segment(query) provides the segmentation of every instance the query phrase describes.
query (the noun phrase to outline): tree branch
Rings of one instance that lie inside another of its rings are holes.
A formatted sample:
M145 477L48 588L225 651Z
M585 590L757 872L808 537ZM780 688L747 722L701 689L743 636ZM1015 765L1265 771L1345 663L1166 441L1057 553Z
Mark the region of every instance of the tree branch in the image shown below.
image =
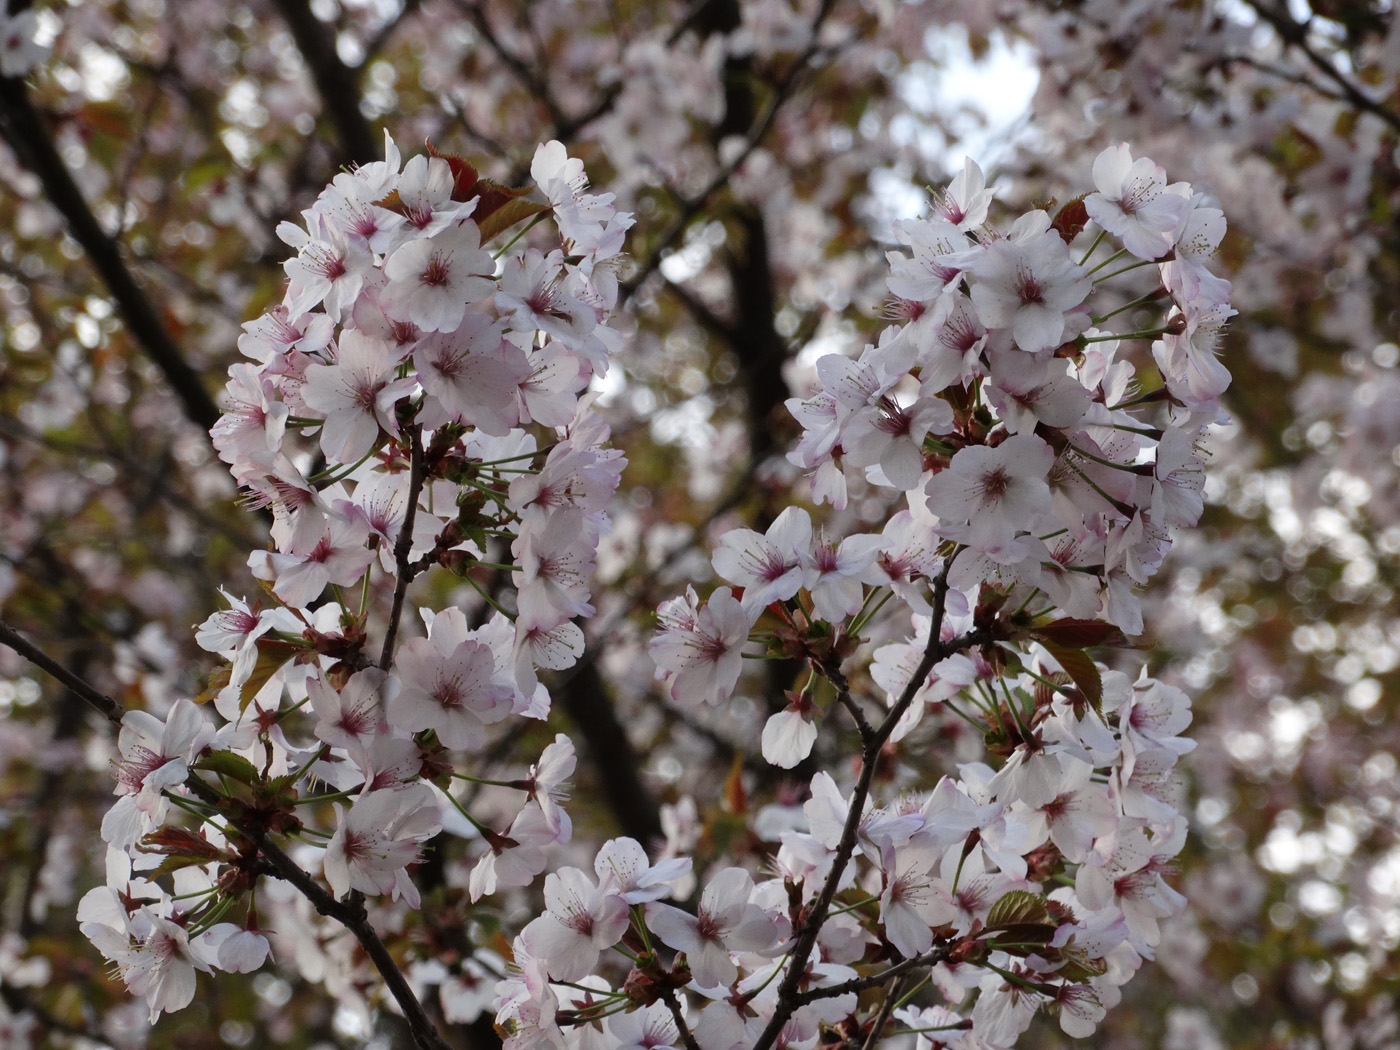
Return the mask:
M1245 0L1247 5L1276 31L1284 42L1299 49L1321 74L1335 83L1346 101L1359 110L1375 115L1396 131L1400 131L1400 115L1367 95L1336 67L1334 63L1318 51L1308 39L1307 25L1298 22L1284 9L1267 6L1257 0Z
M289 29L311 73L327 115L336 128L345 158L349 163L368 163L379 158L382 146L376 139L372 128L359 109L361 97L358 74L343 63L336 51L334 37L315 16L306 0L271 0Z
M55 661L16 632L5 621L0 621L0 641L65 686L99 712L111 723L120 727L124 711L118 703Z
M830 998L852 993L857 993L881 986L893 978L917 969L944 961L951 956L954 943L945 943L916 956L902 960L877 973L848 980L834 985L812 988L795 996L796 1005L800 1007L824 998Z
M397 574L391 609L378 665L380 669L387 671L392 661L394 648L407 587L415 575L414 566L409 562L418 502L425 480L425 470L421 429L415 425L410 428L410 479L404 518L394 551Z
M939 639L945 614L949 560L934 582L930 635L923 656L898 700L873 736L864 742L860 774L850 800L848 814L827 879L800 929L778 992L775 1012L755 1045L754 1050L769 1050L798 1004L798 988L820 931L845 870L854 853L865 805L884 745L921 688L934 665L957 651L993 642L995 636L990 628L980 628L944 642Z
M164 326L149 298L137 283L120 254L117 241L102 229L57 151L39 115L30 102L22 80L0 77L0 133L19 159L41 180L50 201L65 218L71 235L84 250L118 305L126 328L159 369L182 404L187 417L207 432L221 416L217 405Z

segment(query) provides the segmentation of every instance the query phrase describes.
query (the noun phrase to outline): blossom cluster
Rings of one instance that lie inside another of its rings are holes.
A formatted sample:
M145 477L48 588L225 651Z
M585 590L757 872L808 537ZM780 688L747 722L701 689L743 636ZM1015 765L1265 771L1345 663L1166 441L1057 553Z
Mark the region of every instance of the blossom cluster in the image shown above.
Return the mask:
M1186 695L1163 683L1106 669L1085 651L1143 630L1136 590L1161 564L1175 528L1193 525L1202 511L1203 440L1230 377L1214 354L1231 287L1206 267L1225 230L1221 212L1124 144L1103 151L1092 168L1096 189L1057 211L1032 210L1000 231L987 224L992 195L970 160L927 217L898 227L912 254L890 253L891 326L855 359L834 353L816 361L819 391L788 406L805 430L790 460L810 474L813 500L843 510L851 486L883 495L891 509L882 532L829 537L802 507L788 507L764 533L739 528L720 538L712 563L723 584L703 603L693 590L662 605L651 650L670 700L683 707L726 702L759 642L773 655L806 660L810 679L764 727L763 756L788 769L814 753L825 708L857 709L842 660L869 642L868 680L885 698L884 722L860 726L875 744L902 740L934 706L981 727L994 764L966 763L931 789L877 803L866 778L846 797L828 773L817 773L796 829L783 833L772 879L744 898L767 916L766 937L716 935L734 965L693 971L702 943L652 931L692 966L692 986L716 1002L691 1019L700 1046L815 1045L823 1028L868 1035L854 997L871 965L885 965L890 987L911 960L927 964L943 1001L896 1012L908 1031L940 1031L934 1046L1009 1047L1043 1005L1070 1035L1087 1035L1159 939L1158 923L1185 903L1163 878L1185 838L1185 820L1175 807L1174 765L1193 745L1179 736L1191 720ZM1151 361L1132 356L1148 343Z
M496 972L493 1008L507 1047L807 1048L835 1039L867 1046L894 1032L938 1033L921 1046L1009 1048L1043 1007L1073 1036L1090 1033L1184 902L1165 880L1186 836L1172 777L1192 715L1179 689L1102 666L1086 650L1141 631L1135 591L1201 509L1201 441L1229 377L1213 354L1230 287L1205 269L1224 221L1201 197L1120 145L1098 158L1094 194L994 230L982 172L970 161L927 218L900 227L913 256L891 253L892 325L855 359L833 354L817 361L818 392L788 404L805 431L790 459L810 474L814 507L789 506L763 532L735 528L719 539L712 566L722 585L663 602L650 649L666 699L682 708L725 705L741 684L745 656L800 660L804 680L762 732L763 757L787 769L815 755L832 770L860 768L850 785L823 769L760 836L775 849L761 873L719 848L707 856L676 840L659 859L632 838L613 839L542 879L542 909L514 934L508 965L484 949L457 963L457 984ZM551 701L538 673L570 667L582 656L593 563L623 463L586 391L619 341L605 322L617 299L615 265L630 218L586 190L582 167L556 142L539 147L530 172L544 201L481 179L465 161L432 153L402 162L391 141L386 160L341 175L281 238L296 249L284 302L245 327L214 443L251 502L270 513L272 546L248 559L270 605L236 599L199 628L199 644L229 661L204 697L224 720L216 730L196 702L179 700L165 718L129 713L119 741L118 800L104 823L110 880L82 901L83 930L156 1014L190 1002L197 970L253 970L270 952L256 898L269 836L289 837L339 900L365 895L423 907L414 869L426 840L445 832L475 839L469 900L536 883L573 829L563 803L575 751L560 734L523 778L485 782L471 766L509 718L546 719ZM876 787L876 769L936 707L980 727L988 752L931 782ZM468 603L419 609L423 631L397 643L408 584L431 569L455 574L475 596ZM881 495L889 510L882 532L840 534L812 521L815 504L844 509L853 488ZM504 828L477 819L454 786L465 780L519 792L520 802ZM482 245L547 210L560 231L553 250ZM438 975L447 1017L468 1019L445 973Z
M470 876L471 899L531 881L544 867L543 845L569 839L572 825L558 802L575 762L573 744L560 734L525 777L508 783L522 793L514 821L497 831L471 816L451 790L499 724L512 717L547 719L551 700L537 673L572 666L584 651L584 635L573 619L588 615L592 566L624 461L584 391L605 369L618 337L604 324L617 296L616 264L630 217L616 212L610 195L588 194L582 166L555 141L537 149L531 171L538 194L492 184L462 159L430 153L403 161L386 135L386 159L339 175L296 224L283 223L278 234L294 248L284 301L246 326L238 347L250 361L233 365L213 443L252 505L268 512L272 544L248 558L265 600L235 599L197 629L198 644L229 661L204 697L223 719L216 732L197 703L182 698L163 718L128 712L119 738L118 799L102 824L110 854L108 886L91 891L79 909L84 931L156 1014L189 1004L197 969L255 969L269 952L253 903L258 833L291 834L312 845L332 894L386 895L416 909L421 895L409 873L424 841L445 829L480 840L484 849ZM420 609L424 632L395 645L411 580L433 569L452 573L481 595L472 619L462 608ZM485 249L485 242L547 212L559 230L555 246ZM203 818L196 831L173 826L182 811ZM249 902L244 923L223 922L240 899ZM174 874L173 896L151 875Z

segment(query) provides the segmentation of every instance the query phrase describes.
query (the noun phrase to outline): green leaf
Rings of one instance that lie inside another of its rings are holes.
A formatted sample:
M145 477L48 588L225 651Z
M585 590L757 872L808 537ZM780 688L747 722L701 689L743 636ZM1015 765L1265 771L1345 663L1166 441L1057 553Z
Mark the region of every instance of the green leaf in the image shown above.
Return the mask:
M217 751L201 757L195 764L196 769L211 771L250 786L260 782L261 778L257 770L250 761L232 752L224 751Z
M991 933L1000 934L991 941L1010 953L1024 955L1033 950L1030 946L1044 946L1054 937L1057 926L1042 898L1028 891L1018 890L1005 894L990 909L986 930Z
M999 930L1021 925L1048 925L1053 929L1055 924L1043 899L1039 895L1023 890L1015 890L1007 893L997 900L990 909L986 925L987 930Z

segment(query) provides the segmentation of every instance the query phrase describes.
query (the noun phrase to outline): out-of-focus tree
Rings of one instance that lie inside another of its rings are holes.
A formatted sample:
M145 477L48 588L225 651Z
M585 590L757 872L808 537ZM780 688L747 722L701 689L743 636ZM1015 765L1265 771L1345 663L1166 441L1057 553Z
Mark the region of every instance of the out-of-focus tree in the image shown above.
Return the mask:
M688 3L317 0L10 3L9 17L33 19L44 54L33 68L0 64L0 299L4 335L0 377L0 617L125 706L159 712L206 689L211 664L190 629L218 607L218 587L247 590L246 551L264 544L265 521L231 505L236 494L206 435L244 323L281 299L285 278L278 223L295 219L340 168L381 158L383 133L469 157L504 184L524 183L536 143L559 138L635 219L619 294L627 336L601 397L628 465L599 567L588 657L555 683L558 725L581 741L574 821L650 843L696 834L731 856L762 855L745 794L800 793L814 767L784 775L759 761L754 741L795 675L779 661L747 705L711 718L661 705L645 649L657 603L709 575L713 537L736 524L764 530L787 503L798 475L783 456L799 432L781 404L811 393L822 354L856 354L884 328L895 218L924 212L1012 81L1039 74L1028 112L994 141L1005 199L1029 204L1077 193L1101 149L1123 140L1216 199L1232 225L1215 267L1234 283L1237 310L1222 350L1237 378L1224 399L1234 421L1208 472L1204 527L1183 539L1145 599L1153 671L1195 693L1197 750L1185 764L1196 833L1178 862L1191 910L1166 929L1155 971L1130 986L1097 1035L1107 1045L1385 1047L1396 1040L1394 956L1400 932L1395 713L1400 627L1393 606L1400 533L1400 20L1385 2L888 3L697 0ZM198 1004L151 1030L76 928L75 901L104 875L97 825L110 800L115 738L82 704L0 648L3 893L0 1024L39 1045L352 1045L366 1033L290 967L203 986ZM504 770L537 756L555 727L502 740L496 759ZM472 918L464 913L439 917L444 953ZM461 1045L493 1045L487 1021L462 1028ZM396 1018L384 1013L375 1032L396 1039Z

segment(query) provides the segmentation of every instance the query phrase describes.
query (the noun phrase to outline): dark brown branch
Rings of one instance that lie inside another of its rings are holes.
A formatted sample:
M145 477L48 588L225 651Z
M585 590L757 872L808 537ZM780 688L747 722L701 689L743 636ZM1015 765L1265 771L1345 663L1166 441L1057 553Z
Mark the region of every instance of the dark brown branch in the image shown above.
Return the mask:
M850 800L848 814L829 874L817 898L799 930L777 997L777 1005L773 1016L756 1043L754 1050L768 1050L798 1005L798 989L817 939L846 868L854 854L861 820L884 745L917 695L933 666L955 652L994 642L994 634L989 628L980 628L944 642L940 638L946 607L948 565L946 564L933 586L933 604L929 639L922 657L905 688L872 738L864 742L860 774Z
M326 114L335 127L347 162L364 164L379 159L383 145L376 140L373 130L359 109L361 97L358 74L344 63L336 52L334 36L313 14L307 0L271 0L287 24L314 80Z
M21 80L0 77L0 133L23 164L38 177L50 200L67 222L70 233L86 253L118 305L127 330L157 366L181 402L187 417L207 432L221 416L215 402L166 329L150 299L135 280L122 257L117 241L103 230L63 162L37 111L33 107Z
M700 1050L699 1046L685 1021L675 991L668 988L663 995L663 999L674 1020L681 1039L687 1050Z
M817 42L820 36L820 29L834 4L834 0L824 0L814 19L811 36L812 42L774 85L767 105L762 114L750 128L741 149L710 181L699 193L681 203L680 211L666 228L648 258L619 288L619 300L628 300L659 265L663 251L670 247L712 195L724 186L765 137L775 121L778 111L795 88L799 76L824 49Z
M812 988L797 995L794 1000L799 1007L821 999L836 997L850 993L857 993L881 986L894 978L925 966L930 966L946 960L951 956L955 942L939 945L919 955L902 960L875 974L854 978L838 984Z
M124 711L118 703L55 661L12 629L8 624L0 620L0 641L58 681L104 716L112 724L121 726Z
M421 430L415 425L410 427L410 477L405 512L400 534L395 543L394 554L397 575L391 609L378 665L381 670L388 670L393 658L393 654L407 588L416 573L409 559L411 552L418 500L424 485L425 469Z
M356 937L377 969L407 1020L415 1042L421 1050L451 1050L427 1015L389 951L368 920L361 894L357 891L348 894L345 901L338 901L278 847L259 829L250 836L280 877L290 883L308 899L318 912L342 924Z
M880 1035L905 987L907 978L897 977L892 988L887 991L881 1004L879 1011L873 1020L865 1041L862 1046L862 1050L872 1050L879 1043Z
M626 728L620 721L595 662L590 661L578 668L563 687L554 690L559 703L583 738L607 803L625 834L648 846L662 839L664 835L654 795L642 782L640 775L641 762L627 735Z
M1319 52L1308 39L1308 27L1298 22L1281 6L1266 5L1257 0L1246 0L1247 5L1276 31L1284 42L1299 49L1319 73L1335 83L1346 101L1359 110L1375 115L1396 131L1400 131L1400 115L1364 93L1352 80L1343 74L1329 58Z

